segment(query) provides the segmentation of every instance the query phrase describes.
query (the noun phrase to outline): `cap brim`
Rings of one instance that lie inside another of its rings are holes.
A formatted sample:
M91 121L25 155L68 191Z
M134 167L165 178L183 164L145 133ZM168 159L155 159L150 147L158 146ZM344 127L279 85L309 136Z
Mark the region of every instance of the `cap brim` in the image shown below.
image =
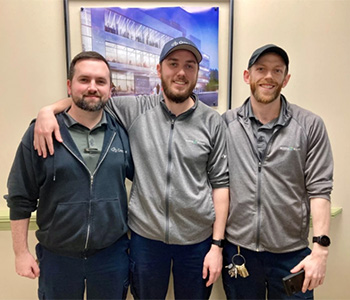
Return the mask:
M171 53L177 50L186 50L191 52L195 57L198 63L200 63L202 59L202 55L201 54L196 48L191 45L187 44L181 44L183 45L178 45L171 49L166 55L163 60Z

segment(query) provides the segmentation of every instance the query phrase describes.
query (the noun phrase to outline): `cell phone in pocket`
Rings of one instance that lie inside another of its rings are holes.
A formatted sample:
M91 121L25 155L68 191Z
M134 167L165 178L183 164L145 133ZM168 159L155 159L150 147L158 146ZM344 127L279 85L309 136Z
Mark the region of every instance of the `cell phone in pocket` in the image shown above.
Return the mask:
M304 282L305 274L304 269L302 269L302 270L296 273L291 274L283 278L283 282L285 290L288 296L290 296L302 290L303 282Z

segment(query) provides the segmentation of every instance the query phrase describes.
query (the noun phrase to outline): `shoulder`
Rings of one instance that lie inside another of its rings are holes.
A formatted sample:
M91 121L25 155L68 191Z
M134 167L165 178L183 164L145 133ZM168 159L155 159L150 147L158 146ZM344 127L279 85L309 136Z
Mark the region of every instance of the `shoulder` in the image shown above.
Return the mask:
M321 117L315 113L311 111L301 107L295 104L288 103L288 111L290 114L293 120L294 120L299 124L305 128L309 128L311 126L324 126L324 123Z
M132 95L130 96L116 96L109 99L108 104L111 105L121 106L128 107L134 107L138 105L147 105L149 104L154 105L158 105L161 99L160 95Z
M237 108L228 110L224 113L223 112L222 117L227 126L228 125L237 119L238 111L239 111L241 107Z
M220 124L223 123L223 120L221 116L218 111L202 102L199 99L198 101L198 105L196 111L197 111L197 115L201 116L202 119L209 119L211 122L215 120L215 122Z

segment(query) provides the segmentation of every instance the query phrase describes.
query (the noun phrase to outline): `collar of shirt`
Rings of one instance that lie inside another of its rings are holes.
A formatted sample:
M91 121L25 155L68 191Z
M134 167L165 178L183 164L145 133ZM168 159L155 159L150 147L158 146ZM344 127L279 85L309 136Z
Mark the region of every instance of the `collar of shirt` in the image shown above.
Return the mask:
M281 95L281 107L279 115L280 116L276 119L275 119L268 123L268 124L273 123L271 127L274 127L278 125L281 126L283 126L285 122L285 116L287 113L287 104L285 99ZM254 122L260 126L263 125L256 117L253 112L251 104L251 100L249 98L248 109L248 118L252 121L256 121Z
M67 127L67 128L71 128L74 126L78 126L86 128L86 127L78 122L72 117L68 114L69 108L68 108L62 113L64 122ZM91 129L91 131L102 126L103 125L107 125L106 113L103 109L103 114L101 120L96 124L94 128Z

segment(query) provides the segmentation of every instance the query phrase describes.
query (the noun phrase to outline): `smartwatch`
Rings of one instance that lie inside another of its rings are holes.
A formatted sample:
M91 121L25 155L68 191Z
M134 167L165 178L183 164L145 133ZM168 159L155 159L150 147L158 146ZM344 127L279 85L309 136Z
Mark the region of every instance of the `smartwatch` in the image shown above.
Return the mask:
M315 242L321 245L321 246L328 247L331 243L330 239L329 237L325 235L320 235L322 236L314 236L312 241L313 241L314 244Z
M223 248L224 244L225 239L224 241L224 239L217 240L213 239L212 241L212 245L213 244L221 248Z

